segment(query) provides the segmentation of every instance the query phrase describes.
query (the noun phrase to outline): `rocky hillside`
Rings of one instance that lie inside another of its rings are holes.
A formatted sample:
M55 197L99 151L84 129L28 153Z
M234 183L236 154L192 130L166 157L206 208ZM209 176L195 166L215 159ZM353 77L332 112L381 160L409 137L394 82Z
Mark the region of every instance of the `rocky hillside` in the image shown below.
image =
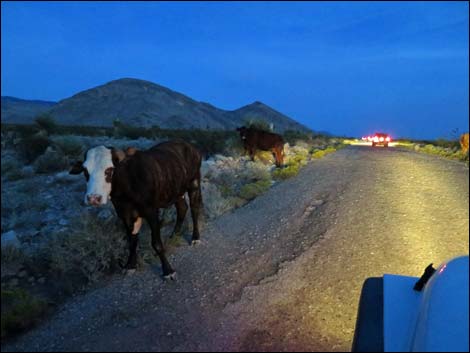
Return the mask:
M1 96L1 118L2 122L13 123L18 123L22 124L31 122L36 116L47 111L57 103L55 102L36 100L25 100L7 96Z
M60 124L73 125L109 126L117 119L126 124L147 127L157 125L163 128L171 128L232 129L240 125L247 119L263 119L274 124L275 130L281 132L288 129L304 131L308 129L290 118L260 102L254 103L233 111L222 110L207 103L196 101L182 94L148 81L126 78L112 81L103 85L80 92L69 98L62 99L48 111ZM5 113L2 107L2 122L28 122L26 118L20 120Z

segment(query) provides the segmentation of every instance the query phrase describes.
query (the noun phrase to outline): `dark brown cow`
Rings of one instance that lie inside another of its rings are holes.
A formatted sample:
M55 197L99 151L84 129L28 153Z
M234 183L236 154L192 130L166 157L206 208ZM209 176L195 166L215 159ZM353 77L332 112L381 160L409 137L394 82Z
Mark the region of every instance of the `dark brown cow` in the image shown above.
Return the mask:
M252 160L254 160L254 156L257 150L272 151L274 157L276 161L276 166L280 168L283 164L284 148L284 140L281 135L253 128L248 128L244 126L237 129L244 144L245 153L249 154Z
M175 205L177 210L177 219L172 236L179 235L188 207L184 197L186 191L189 196L193 225L192 244L198 243L200 238L198 223L199 212L202 202L200 179L201 154L194 146L182 141L172 141L159 144L145 151L141 151L133 149L126 154L121 151L100 146L87 151L85 162L77 162L69 173L76 174L84 172L87 179L87 193L85 197L86 203L98 206L104 204L110 198L118 215L124 223L128 237L130 253L126 267L130 269L136 268L136 251L138 240L138 234L144 217L150 226L152 238L152 245L162 263L164 278L174 278L175 273L167 260L164 247L160 235L159 209Z

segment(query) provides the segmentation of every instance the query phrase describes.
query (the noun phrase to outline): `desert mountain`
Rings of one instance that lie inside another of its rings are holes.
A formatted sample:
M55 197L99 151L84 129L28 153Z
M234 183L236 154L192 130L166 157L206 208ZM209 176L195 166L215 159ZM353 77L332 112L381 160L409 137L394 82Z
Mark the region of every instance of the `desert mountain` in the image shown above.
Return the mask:
M118 119L125 124L148 127L155 125L165 128L231 129L241 125L248 119L262 119L274 124L275 130L280 132L290 129L304 131L310 130L279 112L260 102L253 103L233 111L223 110L204 102L198 102L182 94L151 82L137 79L123 78L78 93L55 104L47 111L60 124L69 125L112 126L114 120ZM30 114L24 117L9 114L9 101L4 113L4 104L2 96L2 122L26 123L32 121L35 116Z
M5 96L1 96L1 118L2 122L7 122L23 124L32 122L35 117L47 111L57 103L55 102L35 100L26 100L13 97Z

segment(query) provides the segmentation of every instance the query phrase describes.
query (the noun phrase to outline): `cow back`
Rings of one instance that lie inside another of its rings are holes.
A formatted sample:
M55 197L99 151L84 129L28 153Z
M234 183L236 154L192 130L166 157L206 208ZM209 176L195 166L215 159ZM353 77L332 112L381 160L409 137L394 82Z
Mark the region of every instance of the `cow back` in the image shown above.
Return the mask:
M188 190L191 182L195 179L200 177L200 169L202 158L200 152L192 145L183 141L170 141L159 144L146 151L136 151L134 155L120 163L116 168L111 193L112 200L120 199L126 202L132 202L135 207L149 207L158 208L167 207L171 205Z
M248 145L257 149L265 150L269 150L276 147L283 147L284 143L283 137L277 134L255 129L248 129L246 135L246 142Z

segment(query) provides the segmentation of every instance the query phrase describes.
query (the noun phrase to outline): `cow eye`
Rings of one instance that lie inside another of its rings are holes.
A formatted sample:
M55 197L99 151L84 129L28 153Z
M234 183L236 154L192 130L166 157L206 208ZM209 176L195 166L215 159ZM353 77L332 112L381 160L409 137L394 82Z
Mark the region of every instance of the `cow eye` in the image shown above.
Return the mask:
M114 168L112 167L110 167L105 170L105 178L106 182L111 183L112 179L113 172Z

